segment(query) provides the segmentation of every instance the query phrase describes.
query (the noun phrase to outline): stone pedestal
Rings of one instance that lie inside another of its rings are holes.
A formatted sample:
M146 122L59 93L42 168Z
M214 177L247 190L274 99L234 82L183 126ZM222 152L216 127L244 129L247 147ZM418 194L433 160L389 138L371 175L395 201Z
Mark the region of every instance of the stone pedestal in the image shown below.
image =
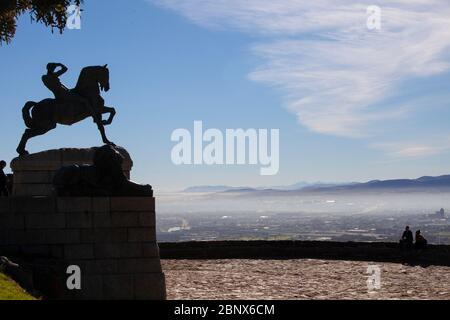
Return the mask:
M53 299L151 299L160 300L166 298L165 278L161 268L158 246L156 240L155 213L155 199L151 197L78 197L60 198L45 194L51 184L51 177L61 164L81 164L79 159L83 158L82 163L90 163L90 150L63 149L32 155L14 160L12 167L15 175L15 195L10 198L0 198L0 255L23 258L31 261L37 288ZM81 290L68 290L66 283L68 277L67 268L74 265L81 268ZM131 160L128 155L124 168L128 173L131 168ZM33 182L44 187L35 187Z
M51 150L16 158L11 163L11 168L14 174L13 193L14 196L53 196L53 188L52 184L53 178L57 170L64 166L75 165L92 165L94 153L97 148L90 148L86 149L67 149ZM118 147L116 148L124 158L122 166L125 175L129 180L133 163L129 154L125 149Z

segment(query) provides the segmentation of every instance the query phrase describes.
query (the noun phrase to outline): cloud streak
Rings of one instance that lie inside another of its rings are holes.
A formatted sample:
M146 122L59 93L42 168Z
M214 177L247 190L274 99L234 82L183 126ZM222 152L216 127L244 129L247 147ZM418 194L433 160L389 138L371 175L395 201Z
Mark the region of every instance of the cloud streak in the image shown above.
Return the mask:
M371 145L371 148L383 151L389 156L393 158L419 158L423 157L436 156L446 152L450 151L450 138L441 138L437 137L432 142L418 141L406 141L383 143L375 143Z
M263 60L263 64L249 75L250 79L278 88L284 95L287 107L297 116L300 123L314 132L349 137L359 137L367 135L371 126L379 122L404 116L404 109L390 105L389 109L381 107L382 103L396 94L396 90L404 80L440 74L449 70L450 26L450 3L446 0L406 0L376 1L381 8L381 30L371 31L367 28L367 8L374 1L320 0L311 1L291 0L148 0L151 2L175 11L201 26L217 29L232 29L258 36L259 41L251 46L252 52Z

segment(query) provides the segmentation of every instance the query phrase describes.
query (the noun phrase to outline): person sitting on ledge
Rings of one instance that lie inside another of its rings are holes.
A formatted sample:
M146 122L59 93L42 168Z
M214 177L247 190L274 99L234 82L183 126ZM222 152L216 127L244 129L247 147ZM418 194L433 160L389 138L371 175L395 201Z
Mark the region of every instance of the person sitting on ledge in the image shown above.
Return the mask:
M421 235L421 231L419 230L416 231L416 236L415 249L417 250L426 249L427 245L427 240Z
M4 172L4 170L7 164L4 160L0 161L0 197L8 197L9 195L8 188L7 190L8 179Z
M400 248L403 249L411 249L413 244L413 235L411 231L409 226L406 226L405 230L400 241Z

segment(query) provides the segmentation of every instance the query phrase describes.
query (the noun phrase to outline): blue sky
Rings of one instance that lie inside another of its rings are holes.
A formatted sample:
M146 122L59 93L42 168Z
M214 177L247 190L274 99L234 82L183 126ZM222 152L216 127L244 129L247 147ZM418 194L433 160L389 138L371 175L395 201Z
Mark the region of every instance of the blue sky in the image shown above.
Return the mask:
M106 129L111 140L129 150L135 162L133 179L151 184L158 190L179 189L189 185L218 184L254 186L291 184L300 181L362 181L374 179L405 178L449 173L450 143L450 87L450 5L445 0L376 1L382 10L382 30L371 31L366 28L366 7L373 2L329 0L308 1L230 0L107 0L85 0L81 30L68 30L61 36L40 25L30 23L29 16L22 16L13 44L0 47L0 77L2 142L0 146L0 157L8 161L15 157L15 149L24 129L20 113L25 101L46 99L50 95L40 81L47 62L64 62L70 70L61 80L72 88L82 67L109 63L112 90L104 96L107 105L116 107L118 114L113 125ZM278 176L259 176L259 166L173 166L170 156L174 143L170 141L171 132L178 128L192 129L194 120L202 120L206 128L280 128L280 170ZM70 127L61 126L45 136L31 140L28 149L33 152L62 147L89 147L101 144L98 132L90 120Z

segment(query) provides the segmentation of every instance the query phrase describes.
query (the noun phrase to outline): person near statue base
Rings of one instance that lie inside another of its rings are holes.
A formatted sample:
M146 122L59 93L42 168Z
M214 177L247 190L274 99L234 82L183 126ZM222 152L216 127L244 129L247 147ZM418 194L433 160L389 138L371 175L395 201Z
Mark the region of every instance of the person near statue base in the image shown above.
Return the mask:
M7 197L9 196L9 192L7 187L8 183L8 178L6 174L4 173L4 169L5 169L7 164L4 160L0 161L0 197Z

